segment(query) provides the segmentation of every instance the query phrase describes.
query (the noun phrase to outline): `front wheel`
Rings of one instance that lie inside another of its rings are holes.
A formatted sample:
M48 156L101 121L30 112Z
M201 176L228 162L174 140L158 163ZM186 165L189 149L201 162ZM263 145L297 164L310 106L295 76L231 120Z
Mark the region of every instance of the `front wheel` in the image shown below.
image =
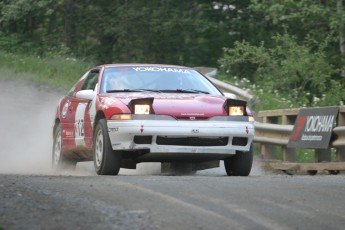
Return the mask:
M62 150L62 145L63 141L62 138L61 125L59 124L57 124L54 131L54 139L52 153L52 167L53 169L62 170L64 169L71 170L75 169L77 162L73 160L69 159L68 159L63 155Z
M235 155L228 158L224 160L224 164L226 172L228 176L248 176L250 173L252 166L253 159L252 148L247 152L237 151Z
M94 156L94 164L95 170L98 175L117 175L120 169L121 163L121 159L122 157L121 152L117 152L112 149L107 127L107 123L105 119L102 119L98 121L95 129L94 136L93 148Z

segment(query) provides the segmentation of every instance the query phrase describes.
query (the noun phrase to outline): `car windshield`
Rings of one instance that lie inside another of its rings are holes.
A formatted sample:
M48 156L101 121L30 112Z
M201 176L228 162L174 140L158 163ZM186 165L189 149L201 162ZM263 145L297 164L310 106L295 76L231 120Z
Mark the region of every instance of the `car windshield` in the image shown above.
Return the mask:
M221 95L220 91L215 87L204 77L194 69L188 68L153 66L122 66L120 67L109 67L104 70L101 84L100 93L119 92L139 92L143 91L164 92L191 93L201 93L215 95Z

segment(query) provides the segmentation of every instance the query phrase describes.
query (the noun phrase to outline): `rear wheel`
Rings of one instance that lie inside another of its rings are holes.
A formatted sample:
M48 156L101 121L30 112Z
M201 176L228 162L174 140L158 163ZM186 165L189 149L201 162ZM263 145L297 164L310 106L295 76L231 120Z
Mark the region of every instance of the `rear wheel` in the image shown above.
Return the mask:
M102 119L98 121L95 129L94 136L93 148L94 156L94 164L95 170L98 175L117 175L120 169L122 156L121 152L117 152L113 150L111 144L108 132L106 120Z
M64 169L71 170L75 169L76 165L77 162L67 158L63 155L62 150L62 138L61 125L59 124L57 124L54 133L54 139L52 153L52 165L53 169L57 169L60 170Z
M247 152L237 151L235 155L228 158L224 160L224 164L226 172L228 176L248 176L250 173L252 166L253 159L252 148Z

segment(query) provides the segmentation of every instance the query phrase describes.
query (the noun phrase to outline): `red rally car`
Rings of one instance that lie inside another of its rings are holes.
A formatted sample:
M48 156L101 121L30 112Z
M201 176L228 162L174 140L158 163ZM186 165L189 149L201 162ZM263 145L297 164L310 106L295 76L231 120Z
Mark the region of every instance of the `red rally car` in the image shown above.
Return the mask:
M54 168L72 168L76 166L77 162L93 160L96 172L100 175L117 175L121 168L136 168L136 163L147 162L158 162L176 164L189 164L194 171L219 166L219 161L223 159L227 175L248 176L252 166L253 157L251 148L254 136L254 127L251 114L244 101L225 97L205 76L191 68L171 65L133 64L110 64L95 67L85 73L67 94L58 104L54 122L53 137L52 163Z

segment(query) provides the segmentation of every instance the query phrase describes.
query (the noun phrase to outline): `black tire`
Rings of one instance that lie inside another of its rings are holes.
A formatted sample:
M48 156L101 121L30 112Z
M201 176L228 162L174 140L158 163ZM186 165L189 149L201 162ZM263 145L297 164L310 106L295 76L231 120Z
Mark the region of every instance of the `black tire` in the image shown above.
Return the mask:
M73 160L66 158L62 152L62 138L61 125L57 123L54 132L54 138L52 152L52 168L58 170L74 170L76 166L77 162Z
M94 163L95 170L98 175L117 175L120 169L122 156L121 152L113 150L111 144L108 132L107 123L105 119L100 119L97 123L94 133L93 143Z
M253 161L253 157L252 148L247 152L236 151L238 152L235 155L228 158L224 160L224 164L226 172L228 176L248 176L250 173L252 166Z

